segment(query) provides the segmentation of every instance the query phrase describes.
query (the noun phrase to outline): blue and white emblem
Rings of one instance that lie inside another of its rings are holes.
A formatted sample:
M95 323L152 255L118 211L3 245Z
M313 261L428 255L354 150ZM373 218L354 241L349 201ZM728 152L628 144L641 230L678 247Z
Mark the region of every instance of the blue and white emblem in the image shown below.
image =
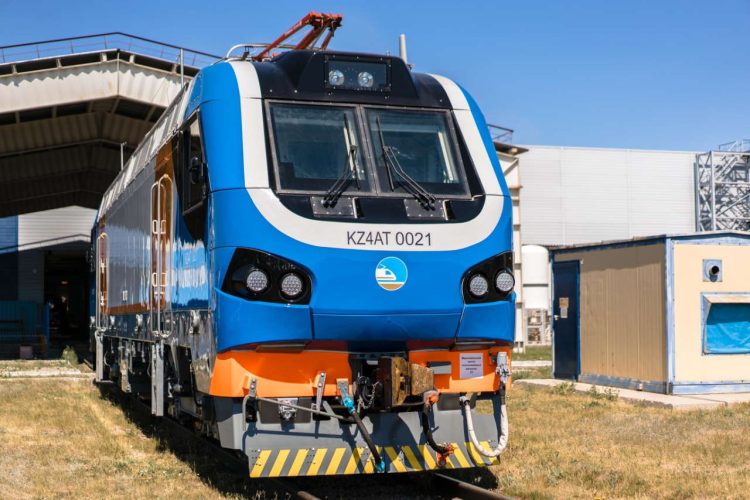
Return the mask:
M396 257L386 257L377 264L375 272L375 278L378 284L384 289L390 291L394 291L399 289L406 283L408 276L408 272L406 264L400 259Z

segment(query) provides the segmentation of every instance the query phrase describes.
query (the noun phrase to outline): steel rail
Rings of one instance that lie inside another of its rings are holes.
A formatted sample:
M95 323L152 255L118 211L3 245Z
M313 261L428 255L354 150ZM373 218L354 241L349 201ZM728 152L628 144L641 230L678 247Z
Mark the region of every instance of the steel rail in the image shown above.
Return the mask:
M460 498L464 500L513 500L513 498L499 493L484 489L478 486L472 484L449 476L442 473L435 472L431 473L432 480L439 488L441 495L450 496L454 498Z

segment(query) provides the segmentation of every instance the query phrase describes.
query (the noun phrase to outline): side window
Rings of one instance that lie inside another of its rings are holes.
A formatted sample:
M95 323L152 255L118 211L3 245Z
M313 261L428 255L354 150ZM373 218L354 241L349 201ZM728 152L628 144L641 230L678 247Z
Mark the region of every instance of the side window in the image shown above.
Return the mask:
M208 182L206 162L201 133L200 121L196 114L183 130L181 135L182 149L179 185L181 208L187 226L192 236L196 239L203 239L206 211L206 198L208 191L207 181Z

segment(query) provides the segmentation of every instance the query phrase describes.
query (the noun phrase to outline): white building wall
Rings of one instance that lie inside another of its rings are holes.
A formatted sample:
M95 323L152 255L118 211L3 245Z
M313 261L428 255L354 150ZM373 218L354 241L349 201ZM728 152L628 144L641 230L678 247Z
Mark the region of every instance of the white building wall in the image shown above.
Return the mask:
M521 224L523 228L523 244L560 245L593 242L658 234L692 232L694 228L694 185L693 172L694 152L536 146L528 146L529 151L520 156L521 196Z
M503 171L504 177L509 189L512 201L513 223L513 235L514 269L516 301L515 328L515 342L517 346L523 346L527 342L527 338L525 325L524 308L521 248L522 243L521 232L520 197L521 185L519 171L519 157L498 152L498 157Z
M18 246L20 251L73 240L88 240L97 210L75 206L71 206L51 210L19 215L18 220Z

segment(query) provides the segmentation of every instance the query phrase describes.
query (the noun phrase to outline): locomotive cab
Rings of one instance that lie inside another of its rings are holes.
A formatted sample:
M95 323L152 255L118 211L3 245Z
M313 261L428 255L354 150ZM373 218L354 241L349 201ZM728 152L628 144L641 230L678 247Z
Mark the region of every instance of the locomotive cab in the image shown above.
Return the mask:
M289 474L269 465L265 450L275 457L286 447L298 454L299 434L314 433L317 449L345 455L341 460L323 457L328 473L376 472L381 465L388 470L421 470L451 464L457 467L492 463L496 456L486 457L464 438L464 411L472 411L478 400L487 399L496 414L476 416L473 424L488 441L483 449L504 445L500 425L513 333L514 311L510 199L482 117L471 98L453 82L442 77L413 73L400 58L372 55L293 50L266 62L230 61L238 90L242 139L242 178L211 179L217 264L227 263L217 298L217 354L209 393L216 397L223 445L249 450L251 475ZM211 111L202 111L210 155ZM219 76L206 72L204 86Z

